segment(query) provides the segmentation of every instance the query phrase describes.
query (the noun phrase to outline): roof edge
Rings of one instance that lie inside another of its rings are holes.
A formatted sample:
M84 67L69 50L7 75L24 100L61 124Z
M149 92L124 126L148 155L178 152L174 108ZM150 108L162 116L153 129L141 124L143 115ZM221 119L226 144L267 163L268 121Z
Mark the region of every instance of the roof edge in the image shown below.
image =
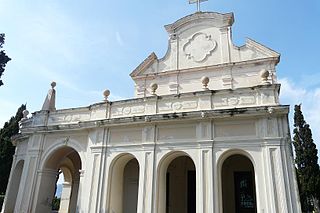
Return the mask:
M201 19L213 19L219 22L220 25L225 26L231 26L234 22L234 15L231 11L231 13L227 13L209 12L197 12L192 14L191 14L180 19L171 24L166 25L164 26L167 32L170 34L174 33L174 32L182 26L187 24L193 21Z
M157 56L153 51L148 57L133 70L130 74L131 77L133 77L137 76L147 68L156 60L158 60L158 57Z

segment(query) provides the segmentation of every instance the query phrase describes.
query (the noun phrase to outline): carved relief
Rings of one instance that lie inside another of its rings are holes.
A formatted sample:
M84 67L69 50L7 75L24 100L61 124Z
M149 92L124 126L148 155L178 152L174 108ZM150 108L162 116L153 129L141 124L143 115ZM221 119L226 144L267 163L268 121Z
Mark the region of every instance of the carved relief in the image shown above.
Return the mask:
M256 100L255 96L251 95L253 96L242 96L244 97L239 96L225 97L226 98L215 97L213 101L214 108L215 107L231 107L245 105L243 106L250 105L254 105L256 104Z
M175 110L180 110L182 107L182 103L180 102L174 102L176 103L172 103L172 109Z
M132 107L131 108L131 113L133 114L144 113L145 111L145 106L134 106Z
M127 115L129 115L131 111L131 108L129 107L124 107L122 111L122 114Z
M91 119L90 118L90 113L88 112L89 113L85 113L69 114L61 114L51 115L48 120L49 122L49 124L60 123L69 123L82 121Z
M187 59L193 59L193 61L197 62L201 62L207 59L209 55L211 55L213 51L214 51L218 43L214 40L212 40L211 35L208 35L204 33L196 33L189 39L183 47L183 50L186 55Z
M237 97L230 97L232 98L228 98L228 105L234 106L238 105L239 101L239 98Z
M143 106L134 106L118 107L113 107L111 111L113 117L114 116L127 116L139 114L143 114L145 111L145 106L141 105Z
M240 104L243 105L249 105L256 104L256 100L255 96L247 96L245 97L241 97L240 100Z
M198 102L196 101L182 101L178 102L175 102L159 103L159 110L160 112L167 111L175 111L184 110L197 109L198 105Z

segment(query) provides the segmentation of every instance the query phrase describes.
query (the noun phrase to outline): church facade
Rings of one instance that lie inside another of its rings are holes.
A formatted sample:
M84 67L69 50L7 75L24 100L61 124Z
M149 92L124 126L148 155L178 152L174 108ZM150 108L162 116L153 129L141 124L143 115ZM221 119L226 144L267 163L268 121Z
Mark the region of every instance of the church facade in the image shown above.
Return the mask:
M288 118L289 106L280 104L279 99L280 85L277 81L276 70L280 57L278 53L249 38L241 48L232 43L231 30L234 19L233 13L222 14L211 12L196 12L164 27L169 35L168 51L162 59L152 52L130 75L135 83L135 98L108 102L109 90L104 91L105 101L85 107L59 110L55 109L55 88L53 83L42 109L28 117L26 112L20 124L20 134L13 138L16 149L5 200L2 212L35 213L51 212L58 172L63 172L64 180L59 212L156 213L256 213L301 213L298 190L292 153Z

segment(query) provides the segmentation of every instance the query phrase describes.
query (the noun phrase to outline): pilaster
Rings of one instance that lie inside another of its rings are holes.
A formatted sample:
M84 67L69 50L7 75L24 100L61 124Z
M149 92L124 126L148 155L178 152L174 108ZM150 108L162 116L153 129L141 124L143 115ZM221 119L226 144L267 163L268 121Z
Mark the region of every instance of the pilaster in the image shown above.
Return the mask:
M104 178L103 180L104 174L103 165L105 161L105 154L104 156L105 148L105 140L106 134L104 128L97 128L99 129L92 130L89 134L88 140L87 159L84 175L84 177L80 177L80 184L82 185L84 184L89 187L82 187L81 193L89 196L81 196L81 210L85 212L97 212L99 208L101 200L101 187L104 183Z
M39 173L38 174L40 160L42 152L43 143L45 136L43 135L33 135L29 140L28 144L28 148L24 164L24 169L21 178L21 186L18 193L16 205L15 209L20 213L29 212L33 209L36 203L38 195L36 190L39 183L38 179Z

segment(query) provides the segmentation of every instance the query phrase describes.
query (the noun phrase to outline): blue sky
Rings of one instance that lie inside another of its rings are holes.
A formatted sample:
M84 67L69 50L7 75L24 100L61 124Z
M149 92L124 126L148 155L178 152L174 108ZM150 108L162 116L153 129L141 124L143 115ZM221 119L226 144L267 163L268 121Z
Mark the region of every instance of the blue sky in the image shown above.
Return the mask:
M145 59L153 50L160 58L166 53L168 36L163 26L191 13L195 12L196 5L189 5L187 0L137 1L94 1L70 0L66 1L50 0L43 1L37 0L0 0L0 32L6 33L6 41L4 48L12 60L8 63L7 68L2 78L5 84L0 89L0 126L9 119L22 103L27 103L27 107L31 112L40 110L52 80L57 82L57 98L56 103L57 109L90 105L103 99L102 91L107 88L111 90L111 100L133 97L133 83L128 74ZM281 98L281 104L293 104L301 103L306 120L311 126L318 148L320 148L320 115L320 77L319 66L320 56L319 52L320 48L319 36L320 32L320 4L318 0L300 1L279 0L257 1L252 0L234 1L216 1L210 0L202 4L202 11L214 11L222 13L234 12L235 20L233 27L233 39L235 44L239 46L244 44L246 37L251 38L281 53L281 60L277 68L278 79L282 83Z

